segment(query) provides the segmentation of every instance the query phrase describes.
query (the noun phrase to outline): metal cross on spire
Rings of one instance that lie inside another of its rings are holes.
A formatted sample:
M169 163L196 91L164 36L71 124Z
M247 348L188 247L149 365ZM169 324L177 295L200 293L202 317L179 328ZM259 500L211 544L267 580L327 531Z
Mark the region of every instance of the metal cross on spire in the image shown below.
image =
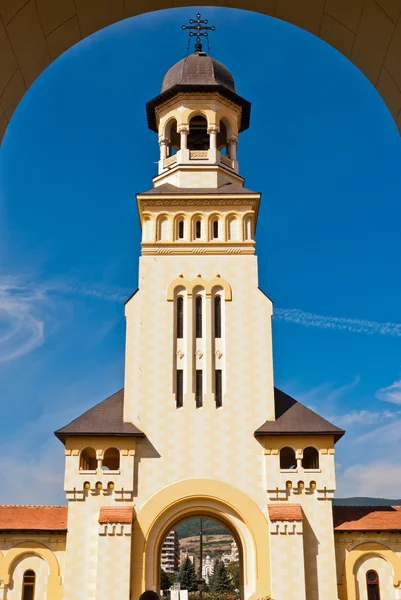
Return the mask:
M189 19L189 25L183 25L182 28L184 30L189 30L189 37L196 37L195 52L202 52L201 36L206 37L208 42L208 31L215 31L215 26L208 26L208 20L204 19L201 19L201 14L197 12L196 19Z

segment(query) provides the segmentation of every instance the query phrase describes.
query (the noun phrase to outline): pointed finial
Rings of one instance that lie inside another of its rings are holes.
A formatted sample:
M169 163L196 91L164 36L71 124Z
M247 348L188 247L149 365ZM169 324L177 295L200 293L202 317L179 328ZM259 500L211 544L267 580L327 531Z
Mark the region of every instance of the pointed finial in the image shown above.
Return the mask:
M202 52L201 36L208 38L208 31L215 31L215 26L208 26L208 20L205 19L201 20L201 14L197 12L196 19L190 19L189 21L190 25L183 25L182 28L184 30L189 30L189 38L196 36L195 53Z

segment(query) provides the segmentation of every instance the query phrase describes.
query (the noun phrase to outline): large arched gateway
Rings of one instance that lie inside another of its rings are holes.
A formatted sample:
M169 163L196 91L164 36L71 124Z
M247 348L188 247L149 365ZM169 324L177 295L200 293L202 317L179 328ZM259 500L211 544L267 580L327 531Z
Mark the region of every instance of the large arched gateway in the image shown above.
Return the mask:
M46 67L62 53L85 37L117 21L154 10L176 7L177 3L170 0L51 0L0 0L0 136L2 137L15 108L27 89ZM367 77L382 96L397 123L401 128L401 21L400 17L401 5L400 0L334 0L330 1L316 0L242 0L231 2L210 2L206 4L251 10L276 17L304 28L332 45L352 61ZM177 5L187 6L199 4L195 2L186 1Z
M154 495L137 513L133 528L133 567L131 573L131 582L134 598L139 596L143 588L159 590L159 561L162 544L167 534L176 524L185 519L202 516L216 519L225 525L232 534L238 546L243 573L242 578L242 598L262 598L270 588L270 571L266 567L269 563L269 532L268 521L263 513L247 494L236 488L220 481L205 478L181 481L166 487ZM142 557L142 561L137 561L134 557Z

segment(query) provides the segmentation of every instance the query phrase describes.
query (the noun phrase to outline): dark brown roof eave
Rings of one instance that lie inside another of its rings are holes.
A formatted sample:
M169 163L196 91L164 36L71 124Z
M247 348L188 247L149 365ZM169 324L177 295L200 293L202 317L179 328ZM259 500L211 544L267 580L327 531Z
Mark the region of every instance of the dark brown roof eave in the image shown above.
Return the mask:
M147 436L142 432L135 433L135 432L118 433L114 432L104 432L106 431L98 432L64 432L60 433L57 431L53 434L63 443L65 443L67 437L124 437L129 438L134 437L143 438Z
M246 100L234 92L222 85L204 84L178 84L161 93L156 97L146 103L146 107L148 126L150 129L156 132L158 131L156 123L155 108L181 92L191 93L194 92L217 92L234 103L242 107L242 114L240 132L245 130L249 127L250 121L250 114L251 106L250 102Z
M273 436L283 436L287 435L296 436L308 436L312 435L319 436L333 436L336 443L345 433L345 431L291 431L292 430L284 431L265 431L261 428L254 432L254 437Z

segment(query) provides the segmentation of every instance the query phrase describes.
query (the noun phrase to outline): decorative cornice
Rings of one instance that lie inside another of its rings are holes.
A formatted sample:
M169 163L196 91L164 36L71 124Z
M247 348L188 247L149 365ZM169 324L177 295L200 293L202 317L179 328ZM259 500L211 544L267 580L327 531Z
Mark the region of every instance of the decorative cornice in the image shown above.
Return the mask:
M128 537L131 536L132 530L132 523L98 523L98 531L99 535L104 536L124 536Z
M222 195L214 194L200 195L189 197L185 197L174 195L160 197L160 195L155 195L153 198L149 193L145 196L138 195L138 199L141 207L145 209L152 206L195 206L199 208L200 204L207 206L214 206L218 205L227 206L250 206L255 209L258 207L259 199L259 195L255 194L247 196L246 194L234 195L227 198Z
M181 104L185 104L189 101L194 102L204 103L208 105L212 104L211 100L218 101L218 103L235 112L240 121L242 113L242 108L238 105L232 102L217 92L209 93L193 92L195 93L181 92L172 98L163 103L155 108L155 114L158 121L174 107Z
M279 534L282 535L302 535L303 532L302 521L292 521L285 520L281 521L274 521L270 522L269 527L270 534L275 535Z
M230 254L241 255L251 255L255 254L255 247L250 245L238 246L234 246L234 247L214 245L211 242L203 247L186 245L170 245L164 244L161 246L157 243L142 243L142 255L225 255Z

